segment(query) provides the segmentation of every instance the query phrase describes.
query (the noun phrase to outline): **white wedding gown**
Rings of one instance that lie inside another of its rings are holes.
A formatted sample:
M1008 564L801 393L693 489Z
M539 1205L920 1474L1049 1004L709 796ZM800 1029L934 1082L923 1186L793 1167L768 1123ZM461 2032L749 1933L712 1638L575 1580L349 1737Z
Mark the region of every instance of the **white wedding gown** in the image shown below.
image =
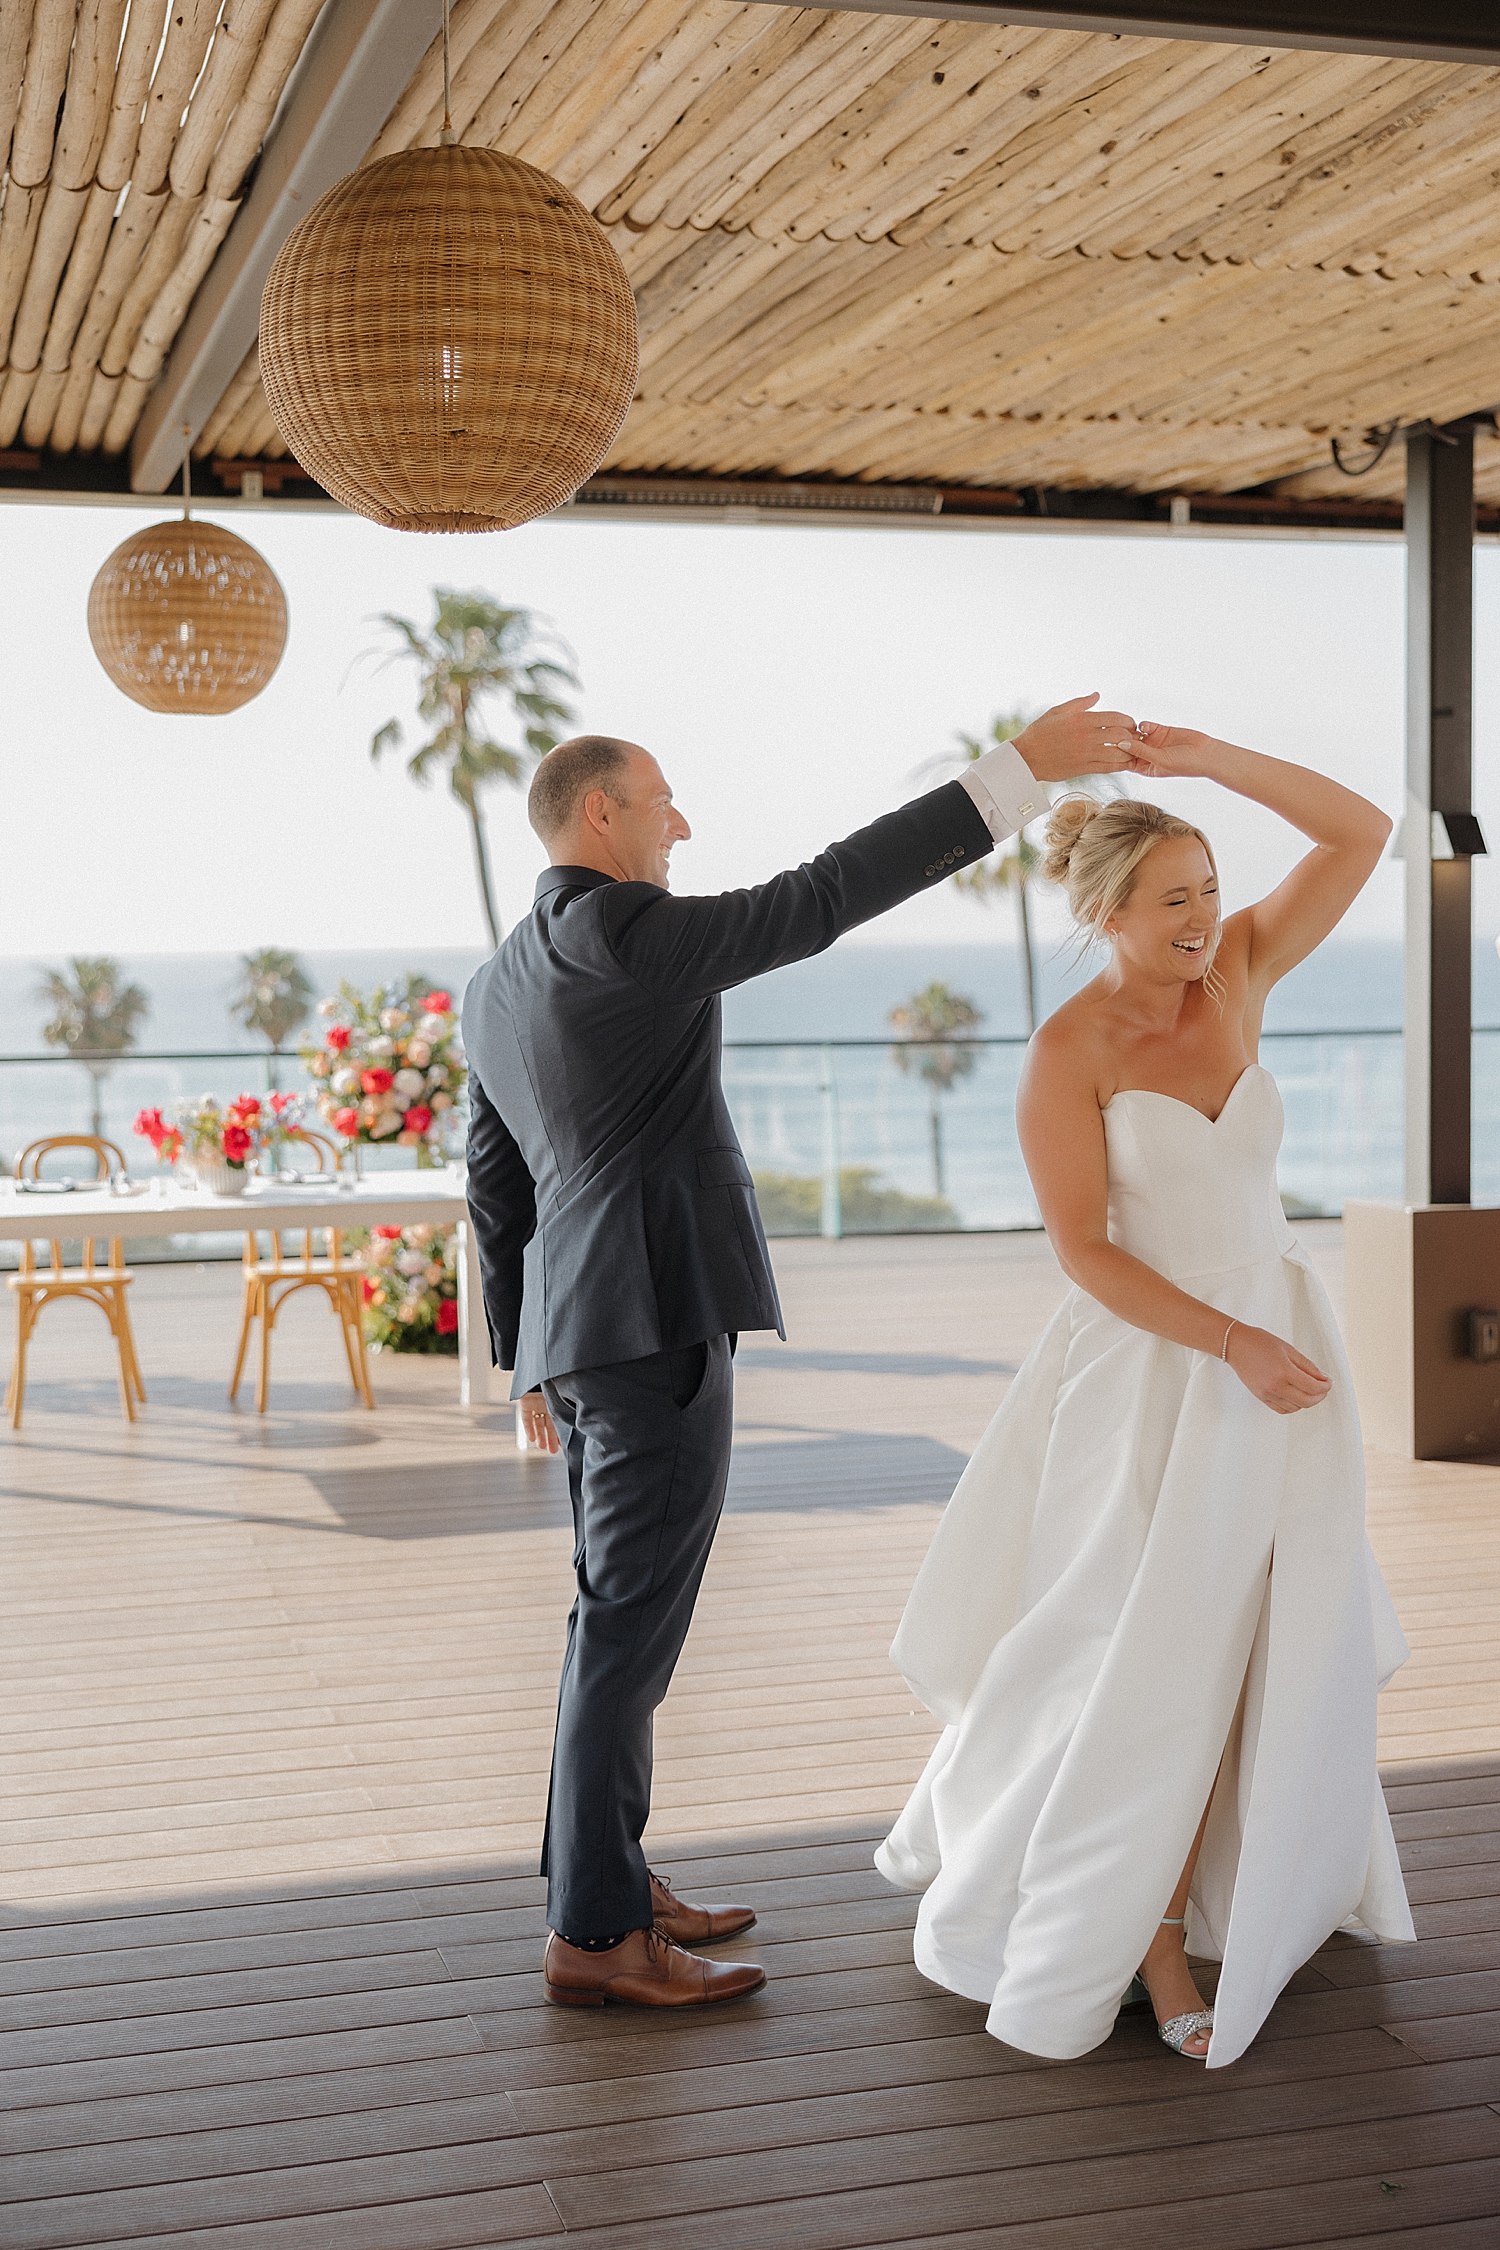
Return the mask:
M961 1478L919 1575L892 1649L895 1664L946 1729L876 1864L893 1884L921 1892L915 1963L929 1979L987 2006L990 2033L1035 2056L1076 2058L1103 2042L1175 1886L1223 1758L1187 1915L1189 1953L1222 1961L1208 2064L1225 2066L1245 2051L1288 1979L1336 1927L1352 1921L1386 1942L1415 1938L1376 1767L1376 1691L1409 1653L1365 1535L1362 1450L1351 1381L1330 1304L1284 1219L1274 1178L1283 1112L1271 1074L1250 1065L1215 1122L1175 1098L1139 1089L1118 1093L1105 1109L1111 1239L1226 1315L1281 1334L1332 1378L1332 1393L1316 1407L1283 1417L1258 1402L1225 1364L1127 1324L1075 1287L1039 1339Z

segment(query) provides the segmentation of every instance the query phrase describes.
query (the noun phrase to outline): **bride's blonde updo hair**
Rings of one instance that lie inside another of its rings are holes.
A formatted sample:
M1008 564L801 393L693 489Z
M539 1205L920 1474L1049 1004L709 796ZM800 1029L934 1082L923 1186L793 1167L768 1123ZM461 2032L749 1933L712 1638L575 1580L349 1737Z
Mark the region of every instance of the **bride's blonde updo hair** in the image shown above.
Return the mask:
M1192 837L1202 845L1217 882L1217 866L1210 842L1200 829L1157 806L1127 797L1102 803L1082 795L1064 798L1053 808L1044 833L1042 874L1065 889L1071 914L1086 942L1104 938L1110 918L1130 899L1140 867L1154 848L1163 841ZM1219 936L1217 928L1211 941L1203 985L1218 1004L1224 990L1212 967Z

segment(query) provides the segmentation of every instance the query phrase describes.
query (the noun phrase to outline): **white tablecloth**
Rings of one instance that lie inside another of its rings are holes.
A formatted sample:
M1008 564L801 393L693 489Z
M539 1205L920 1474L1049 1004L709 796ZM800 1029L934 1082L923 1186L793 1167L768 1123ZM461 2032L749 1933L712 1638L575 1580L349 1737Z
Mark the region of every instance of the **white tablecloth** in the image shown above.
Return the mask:
M123 1196L95 1187L64 1194L21 1193L13 1179L0 1179L0 1240L102 1239L279 1229L335 1224L348 1229L429 1223L460 1226L458 1272L460 1404L480 1407L488 1402L491 1362L475 1243L461 1176L447 1171L383 1172L335 1188L331 1180L298 1190L273 1177L253 1180L243 1196L216 1196L167 1178Z

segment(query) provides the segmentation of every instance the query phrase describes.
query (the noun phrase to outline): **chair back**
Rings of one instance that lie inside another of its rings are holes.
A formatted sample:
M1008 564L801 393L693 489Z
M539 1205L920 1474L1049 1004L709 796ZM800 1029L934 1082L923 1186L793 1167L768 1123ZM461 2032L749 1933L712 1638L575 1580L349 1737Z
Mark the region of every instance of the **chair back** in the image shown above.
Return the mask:
M99 1184L127 1171L126 1160L116 1144L97 1136L81 1134L58 1134L44 1137L27 1145L15 1158L14 1172L17 1180L39 1180L42 1176L42 1165L48 1154L60 1149L81 1149L89 1151L94 1160L94 1181ZM19 1272L23 1275L36 1274L35 1244L28 1240L22 1244ZM109 1266L114 1269L124 1268L123 1239L118 1237L108 1240ZM51 1239L51 1275L60 1278L63 1273L62 1238ZM82 1264L84 1273L96 1271L94 1238L85 1237L82 1246Z
M287 1137L310 1148L317 1161L318 1176L342 1172L344 1152L330 1139L303 1126ZM344 1265L341 1234L336 1227L304 1228L301 1263L310 1263L316 1254L315 1237L318 1233L326 1234L329 1257L336 1270ZM294 1270L298 1261L285 1262L280 1231L270 1230L271 1262L277 1273ZM247 1235L244 1257L247 1268L256 1267L260 1261L257 1234L253 1230Z

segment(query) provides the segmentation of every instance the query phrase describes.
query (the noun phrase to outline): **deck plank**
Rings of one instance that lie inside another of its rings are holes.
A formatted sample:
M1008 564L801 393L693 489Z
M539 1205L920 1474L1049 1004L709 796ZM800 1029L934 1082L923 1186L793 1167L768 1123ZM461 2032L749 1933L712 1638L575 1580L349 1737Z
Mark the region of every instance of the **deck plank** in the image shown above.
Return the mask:
M1476 2250L1500 2205L1500 1467L1370 1461L1370 1528L1414 1650L1381 1710L1382 1765L1420 1936L1411 1949L1334 1938L1292 1981L1247 2057L1225 2075L1185 2067L1136 2012L1080 2063L1039 2063L985 2036L982 2010L923 1983L910 1961L915 1902L885 1887L870 1861L936 1733L886 1659L891 1632L950 1483L1063 1286L1044 1244L1025 1237L779 1245L794 1346L754 1339L740 1369L736 1479L687 1651L658 1727L653 1857L687 1895L744 1896L760 1926L724 1950L765 1960L766 1991L691 2020L547 2009L538 1972L545 1890L534 1873L568 1580L567 1508L558 1466L515 1457L506 1407L456 1417L449 1364L379 1361L375 1418L350 1411L332 1336L308 1319L290 1336L268 1418L223 1409L216 1369L233 1339L234 1277L223 1269L144 1271L136 1317L152 1406L132 1431L118 1425L100 1340L46 1338L21 1435L1 1454L0 1829L0 2142L10 2169L6 2249L461 2250L573 2240L605 2250L871 2249L1156 2250L1174 2217L1216 2250L1406 2241L1415 2250ZM891 1361L891 1305L927 1348ZM1336 1280L1337 1230L1312 1228L1313 1253Z

